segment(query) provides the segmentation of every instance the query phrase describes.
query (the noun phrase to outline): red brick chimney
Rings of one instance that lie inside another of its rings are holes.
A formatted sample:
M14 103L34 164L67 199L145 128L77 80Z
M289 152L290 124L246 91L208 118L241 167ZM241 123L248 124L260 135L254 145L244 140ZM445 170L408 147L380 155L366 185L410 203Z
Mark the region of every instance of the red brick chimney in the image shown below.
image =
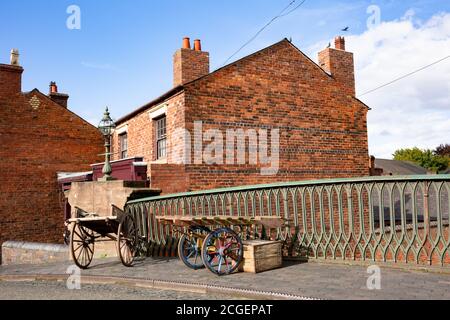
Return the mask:
M50 84L49 95L50 99L54 101L56 103L67 109L68 107L68 103L69 95L60 93L58 93L58 88L55 82L51 82Z
M319 53L319 65L335 79L341 84L344 90L350 95L355 96L356 92L355 87L354 62L353 53L347 52L345 49L345 38L340 36L335 38L335 49L331 48L327 48L320 52Z
M209 53L202 51L201 42L200 40L194 40L194 49L191 48L190 39L186 37L183 40L183 45L181 49L177 50L173 57L174 87L187 83L210 73L210 69L209 71L210 66Z
M0 64L0 98L7 97L18 94L22 92L22 74L24 70L19 64L19 54L18 50L14 49L11 52L10 63L9 65L5 64Z
M344 50L345 52L345 39L346 38L339 36L335 38L335 48L339 50Z

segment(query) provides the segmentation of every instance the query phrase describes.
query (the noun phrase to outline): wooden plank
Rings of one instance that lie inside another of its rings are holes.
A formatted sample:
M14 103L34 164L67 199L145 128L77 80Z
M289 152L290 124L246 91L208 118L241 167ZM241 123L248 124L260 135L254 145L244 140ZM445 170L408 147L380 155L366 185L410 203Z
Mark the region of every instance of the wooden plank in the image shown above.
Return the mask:
M284 219L280 217L245 217L223 216L157 216L156 219L161 223L166 224L186 226L195 225L206 226L210 226L216 224L227 226L233 226L231 225L240 226L263 225L267 228L277 228L285 226L288 220Z
M73 218L68 220L69 223L82 222L88 222L103 221L107 222L108 221L112 221L117 220L117 217L113 216L109 216L111 217L100 217L82 218Z

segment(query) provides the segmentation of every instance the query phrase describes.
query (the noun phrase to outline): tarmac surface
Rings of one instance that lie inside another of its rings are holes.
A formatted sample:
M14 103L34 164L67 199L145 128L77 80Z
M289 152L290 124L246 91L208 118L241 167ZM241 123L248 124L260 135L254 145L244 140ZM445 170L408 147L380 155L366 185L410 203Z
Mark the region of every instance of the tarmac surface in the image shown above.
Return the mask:
M219 277L204 269L196 271L188 269L177 259L160 258L160 259L149 258L137 262L133 268L127 268L115 259L95 259L90 269L81 271L81 286L91 290L94 297L102 297L115 300L116 294L121 297L124 291L130 298L145 299L141 292L130 291L132 287L141 289L145 287L149 299L158 298L174 300L179 299L210 299L238 298L261 299L324 299L339 300L346 299L369 300L404 300L409 299L450 300L450 273L440 272L406 271L381 266L380 270L375 267L368 270L368 266L355 266L335 264L286 262L282 268L257 274L240 273ZM81 294L64 289L66 281L69 277L68 270L75 268L71 262L40 265L0 266L0 292L12 290L18 281L45 281L40 285L51 286L51 282L60 281L58 290L69 291L60 296L68 296ZM93 287L107 285L114 287L123 286L123 289L114 290L100 287L99 292ZM101 295L105 290L109 292L106 296ZM28 289L31 291L35 289L32 284ZM28 288L22 285L24 291Z
M186 292L166 290L158 290L134 287L129 287L125 285L110 285L88 284L82 285L80 289L69 290L64 281L32 281L12 282L0 281L0 300L96 300L191 300L220 300L235 299L235 297L220 295L214 295Z

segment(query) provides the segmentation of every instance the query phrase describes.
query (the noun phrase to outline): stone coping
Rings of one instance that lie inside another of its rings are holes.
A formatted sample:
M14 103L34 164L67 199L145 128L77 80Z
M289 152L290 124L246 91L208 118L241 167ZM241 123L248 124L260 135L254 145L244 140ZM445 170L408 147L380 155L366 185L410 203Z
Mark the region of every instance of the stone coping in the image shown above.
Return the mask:
M2 244L2 248L22 249L25 250L45 251L52 252L58 252L63 253L68 252L68 246L64 245L57 244L35 243L30 242L12 241L7 241Z

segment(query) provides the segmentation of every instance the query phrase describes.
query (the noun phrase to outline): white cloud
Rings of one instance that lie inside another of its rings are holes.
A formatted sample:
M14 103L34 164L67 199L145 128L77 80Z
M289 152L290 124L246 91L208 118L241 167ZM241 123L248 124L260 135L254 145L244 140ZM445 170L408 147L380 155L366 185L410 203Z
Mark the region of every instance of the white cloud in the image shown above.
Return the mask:
M450 58L438 64L380 90L361 97L371 108L368 121L370 153L378 157L390 158L395 150L407 147L434 148L442 143L450 143ZM450 55L450 13L440 13L423 22L414 18L414 11L410 10L400 19L382 23L376 27L361 34L347 37L347 49L355 53L357 95L361 94L449 55ZM309 52L323 47L329 41L323 41L310 48Z

